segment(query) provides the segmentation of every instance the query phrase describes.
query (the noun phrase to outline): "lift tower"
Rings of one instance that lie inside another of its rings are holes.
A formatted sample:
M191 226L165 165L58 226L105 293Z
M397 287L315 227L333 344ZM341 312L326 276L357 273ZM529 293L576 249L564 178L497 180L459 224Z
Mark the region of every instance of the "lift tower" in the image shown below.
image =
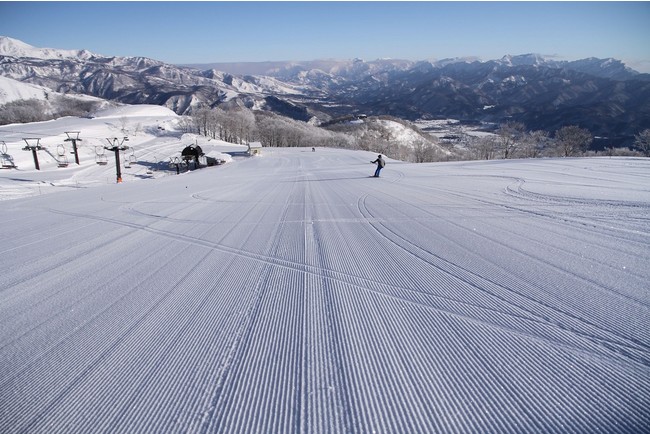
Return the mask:
M40 170L40 167L38 159L37 151L44 149L40 144L40 138L23 138L26 144L26 146L22 149L28 151L32 151L32 153L36 170Z
M111 139L109 138L106 139L110 145L103 148L110 151L115 152L116 172L117 183L122 183L121 172L120 159L119 155L119 151L128 149L128 146L123 145L124 141L128 141L128 137L123 137L120 142L117 137Z
M68 138L65 140L66 142L70 141L72 142L74 157L75 155L75 161L77 165L81 165L80 164L77 148L77 141L83 141L79 137L80 132L78 131L72 131L70 132L65 132Z

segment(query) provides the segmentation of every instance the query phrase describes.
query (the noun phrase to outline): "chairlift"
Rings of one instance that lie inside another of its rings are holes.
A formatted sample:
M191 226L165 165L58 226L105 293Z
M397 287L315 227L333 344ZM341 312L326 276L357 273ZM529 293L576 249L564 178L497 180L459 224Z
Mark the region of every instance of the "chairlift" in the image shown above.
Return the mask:
M68 166L69 165L68 160L66 155L60 155L58 159L57 160L59 169L60 168L64 168Z
M16 167L11 156L7 154L8 150L6 143L4 141L0 141L0 147L1 145L0 152L1 150L0 157L0 167L3 168L14 168Z
M154 161L153 165L149 165L146 172L148 174L153 174L153 172L158 170L158 162L156 157L154 154Z
M101 165L107 165L107 157L105 153L105 148L101 146L96 146L95 149L95 160L96 164Z
M16 168L15 164L13 162L10 158L6 153L1 153L0 158L1 168L11 169L12 168Z
M107 156L104 154L96 154L95 158L95 162L99 165L107 165Z
M135 156L134 150L133 146L129 148L130 152L130 153L127 157L125 154L124 161L124 167L126 168L130 168L131 166L132 165L137 163L137 160ZM126 141L129 138L125 138Z
M153 174L154 170L156 170L155 165L158 163L154 163L146 166L147 167L146 172L146 174Z
M67 167L69 163L68 162L67 156L65 154L66 152L65 147L63 144L59 144L58 146L57 144L57 156L58 154L57 163L59 168L63 168Z
M180 174L180 170L181 160L179 157L170 157L170 159L169 168L172 170L176 170L176 174Z

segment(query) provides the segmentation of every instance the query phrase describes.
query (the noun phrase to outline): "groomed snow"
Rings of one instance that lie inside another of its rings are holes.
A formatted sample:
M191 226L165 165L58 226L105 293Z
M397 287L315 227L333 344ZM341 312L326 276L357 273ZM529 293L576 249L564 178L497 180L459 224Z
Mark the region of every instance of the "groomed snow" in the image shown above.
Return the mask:
M646 433L650 424L650 267L650 160L629 158L560 159L423 164L388 163L380 179L370 178L373 154L355 150L264 149L263 157L239 158L226 165L145 181L131 181L4 201L0 209L0 252L0 432L229 432L558 432Z

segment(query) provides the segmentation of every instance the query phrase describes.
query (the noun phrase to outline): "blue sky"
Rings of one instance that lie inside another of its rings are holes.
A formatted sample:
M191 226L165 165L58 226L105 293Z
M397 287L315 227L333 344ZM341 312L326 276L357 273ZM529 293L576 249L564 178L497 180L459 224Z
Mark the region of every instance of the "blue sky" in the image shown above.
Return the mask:
M388 57L415 60L473 56L486 60L499 58L507 54L537 53L572 60L588 57L616 58L643 72L650 72L650 2L338 2L0 2L0 35L16 38L36 47L71 49L87 49L98 54L113 56L143 56L171 63L200 63L279 60L347 59L357 57L369 60Z

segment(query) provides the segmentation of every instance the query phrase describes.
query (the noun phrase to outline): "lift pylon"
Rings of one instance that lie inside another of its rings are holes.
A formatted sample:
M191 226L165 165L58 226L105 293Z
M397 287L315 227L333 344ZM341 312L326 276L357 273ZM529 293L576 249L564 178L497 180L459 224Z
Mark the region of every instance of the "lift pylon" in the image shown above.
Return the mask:
M121 140L116 137L112 138L106 138L110 146L105 146L104 149L112 151L115 155L116 169L116 175L117 183L122 183L119 151L128 149L128 146L124 145L123 142L128 141L128 137L123 137Z
M37 151L44 149L40 144L40 138L23 138L26 144L26 146L22 149L28 151L32 151L32 153L34 160L36 170L40 170L40 167L38 159Z
M78 165L80 164L79 159L77 147L77 142L83 140L79 138L80 131L71 131L69 132L65 132L68 138L64 141L70 141L72 142L73 152L75 159L76 164Z

